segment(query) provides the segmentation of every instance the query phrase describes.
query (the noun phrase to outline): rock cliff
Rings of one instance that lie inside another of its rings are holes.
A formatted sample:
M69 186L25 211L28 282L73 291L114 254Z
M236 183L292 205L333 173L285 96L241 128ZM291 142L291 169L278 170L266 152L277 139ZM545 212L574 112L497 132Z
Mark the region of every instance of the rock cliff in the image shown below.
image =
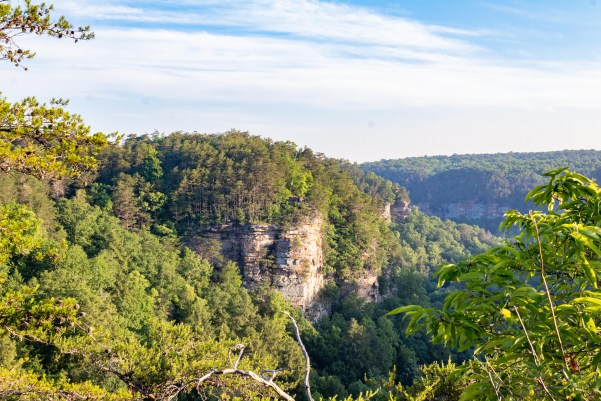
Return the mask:
M201 254L203 244L210 240L216 240L220 244L222 253L225 258L236 262L240 267L245 285L251 287L266 282L278 290L294 305L307 310L314 302L319 292L325 285L322 269L324 264L323 243L323 228L324 222L322 216L315 214L289 228L281 228L271 225L226 225L207 227L199 230L189 237L188 244L194 250Z
M394 204L392 204L391 209L391 217L392 221L395 221L403 219L409 216L411 212L411 208L409 206L409 202L404 201L400 200L396 200Z
M389 223L408 217L411 213L411 209L408 202L398 199L393 203L386 203L381 213L381 217L385 219Z
M442 204L434 208L428 202L422 202L418 203L418 207L425 213L443 218L454 219L460 218L475 219L479 219L483 218L488 219L499 219L503 217L505 212L511 208L508 205L491 202L487 203L472 201L465 201L461 202L451 202Z

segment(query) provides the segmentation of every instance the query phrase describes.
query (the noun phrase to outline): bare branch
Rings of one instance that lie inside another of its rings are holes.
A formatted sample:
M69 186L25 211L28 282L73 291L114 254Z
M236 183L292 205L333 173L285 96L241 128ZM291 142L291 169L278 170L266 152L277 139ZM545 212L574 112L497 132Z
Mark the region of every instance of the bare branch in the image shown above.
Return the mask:
M173 392L166 399L166 401L171 401L182 391L187 387L194 384L198 391L202 387L203 383L215 375L236 375L248 377L267 387L271 388L282 398L289 401L295 401L294 398L289 395L270 379L268 380L251 371L247 371L234 368L230 368L226 369L217 369L210 372L199 378L188 381L179 387L173 386ZM275 377L275 373L272 377Z
M238 358L237 359L233 366L236 369L238 366L240 362L243 355L245 349L245 345L243 344L237 344L233 347L231 348L234 350L239 350Z
M300 346L305 358L306 364L306 369L304 382L305 388L305 392L307 397L309 401L314 401L314 400L311 394L310 385L310 372L311 368L309 355L304 345L300 336L300 332L296 321L291 315L288 311L282 311L282 313L286 314L291 320L295 330L296 339Z
M272 389L283 399L290 401L295 401L293 397L288 394L283 390L273 381L278 373L283 369L267 369L261 370L257 376L256 372L239 369L237 368L242 358L245 348L245 344L237 344L230 348L230 351L239 351L238 356L232 368L220 369L215 369L207 373L201 377L190 380L178 386L174 384L168 387L168 393L162 400L169 401L174 399L183 391L190 386L194 385L197 391L200 391L203 384L214 376L219 375L235 375L247 377L263 385ZM295 336L304 355L306 362L306 370L304 382L306 395L309 401L315 401L311 395L309 378L311 366L309 356L300 336L300 332L296 321L288 311L280 311L289 317L295 329Z
M521 324L523 330L525 334L527 340L530 346L534 361L535 365L538 366L540 365L539 359L534 347L534 346L529 336L528 332L522 319L518 309L517 306L514 306L514 310Z
M260 374L260 376L266 380L271 381L273 381L278 373L284 370L282 369L274 369L276 370L271 369L267 369L265 370L261 370L259 374ZM271 373L271 376L268 378L266 374L267 373Z

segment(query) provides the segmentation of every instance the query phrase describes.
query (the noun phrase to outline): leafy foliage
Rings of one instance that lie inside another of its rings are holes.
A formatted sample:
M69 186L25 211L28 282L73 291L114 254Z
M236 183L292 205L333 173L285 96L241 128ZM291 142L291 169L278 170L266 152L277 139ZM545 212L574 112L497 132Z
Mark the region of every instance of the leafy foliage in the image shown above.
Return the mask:
M31 400L52 399L128 400L133 399L170 400L177 390L216 368L232 366L231 345L247 343L246 356L235 364L250 370L274 366L285 371L278 377L284 390L293 390L299 381L300 351L286 329L287 321L277 314L289 307L279 295L268 289L252 294L241 286L240 273L233 263L210 264L180 245L173 231L167 226L155 225L156 237L146 227L162 210L167 197L156 189L164 174L154 146L139 146L141 157L130 174L122 174L114 181L115 189L98 183L87 193L82 189L54 204L44 193L50 187L20 173L46 180L77 177L97 167L95 155L107 142L102 134L91 135L79 116L69 114L60 107L67 103L59 100L47 106L30 97L16 104L0 99L0 170L14 175L2 175L3 191L0 207L0 392L2 398ZM64 18L51 22L52 7L25 2L24 9L0 0L0 54L17 65L34 54L18 45L15 38L24 33L86 39L93 37L86 27L76 33ZM263 398L270 395L269 388L239 379L216 378L181 392L181 397L192 399L208 396L222 399ZM303 197L311 187L311 174L297 167L286 186ZM65 194L63 185L51 185L56 199ZM25 186L42 189L34 197ZM28 203L34 211L16 201ZM75 186L86 186L81 180Z
M290 309L284 298L266 285L250 291L243 287L241 273L233 262L225 261L215 244L208 244L201 258L181 244L179 234L189 234L197 225L273 223L284 227L319 215L325 220L327 272L340 283L351 281L368 270L379 272L401 262L402 247L410 255L411 241L399 244L399 237L381 217L383 207L397 199L409 200L406 190L346 162L330 159L288 142L275 142L235 131L222 135L177 134L129 137L122 143L111 144L101 155L97 181L84 190L92 176L76 179L98 167L96 156L108 143L102 134L92 135L79 116L66 112L60 99L47 106L29 98L15 104L0 98L0 170L3 190L0 200L0 397L19 399L162 400L173 399L270 399L273 387L235 377L213 374L235 368L248 373L269 367L278 368L278 382L284 390L299 394L300 373L303 365L299 348L287 331L288 319L280 312ZM402 368L398 376L407 382L416 371L416 361L433 357L439 350L414 353L402 342L394 323L382 317L383 311L348 295L339 296L331 323L323 322L314 341L331 356L336 368L321 360L317 382L343 386L341 391L375 397L363 375L368 372L376 382L398 362ZM62 17L52 23L52 7L25 2L24 9L0 0L0 56L18 65L35 54L18 46L17 37L26 33L83 39L93 37L88 28L75 29ZM404 259L404 265L420 269L422 273L397 266L388 276L390 293L411 281L415 286L400 298L428 300L425 291L427 270L434 260ZM312 325L296 314L304 331L313 332ZM234 360L241 344L245 344L245 357ZM56 179L75 178L70 187ZM350 366L348 381L340 363ZM344 330L345 339L334 344Z
M178 233L194 235L199 228L218 225L271 224L287 228L299 221L321 217L326 221L327 242L326 246L327 270L342 279L351 279L367 269L378 271L389 262L397 243L386 223L380 216L385 204L391 202L403 190L372 174L363 172L354 165L315 154L309 149L298 149L292 142L275 142L235 130L221 135L209 135L174 133L167 136L153 135L127 138L123 144L110 146L100 156L101 165L98 180L106 194L110 196L113 210L126 228L153 227L155 231L168 227L175 228Z
M420 366L453 358L456 362L469 358L469 352L458 353L451 352L438 345L433 346L424 331L412 336L405 336L406 323L401 318L390 319L383 317L389 310L399 305L419 304L424 307L438 306L450 288L437 289L431 275L441 263L457 262L500 243L498 239L481 229L428 216L415 209L408 217L397 221L392 227L394 235L400 244L399 256L379 279L379 289L383 299L381 303L367 302L346 287L329 289L328 299L331 304L332 315L321 318L315 325L316 331L306 331L304 335L317 376L314 387L318 394L325 397L353 395L357 397L359 393L380 388L392 371L391 380L404 388L420 377Z
M278 312L289 308L281 296L267 289L253 295L243 288L237 267L230 262L217 270L187 250L173 247L168 237L164 242L147 231L130 232L122 228L118 219L99 208L88 205L85 193L81 191L73 199L60 201L60 222L69 242L61 247L54 246L38 220L23 206L9 204L4 208L27 223L21 233L11 228L16 235L3 239L6 265L0 303L0 336L14 351L2 356L3 366L14 365L13 370L0 370L0 389L15 394L27 387L33 400L54 394L64 400L82 393L91 399L167 398L174 388L217 367L229 367L232 363L229 347L238 343L248 344L248 352L239 367L250 370L274 366L286 370L279 377L284 389L292 389L298 383L302 358L296 343L286 332L287 320ZM202 391L250 397L267 391L249 382L227 377L212 380L203 386ZM11 387L10 378L16 368L23 378ZM22 262L33 257L39 260L38 265ZM25 338L34 346L26 347ZM21 220L10 218L13 225Z
M379 175L407 188L414 203L423 206L423 210L429 213L452 218L457 221L477 224L494 232L498 229L501 217L485 217L477 218L468 214L461 215L460 211L451 213L449 205L455 203L469 205L478 203L506 209L513 208L525 213L534 206L531 202L524 203L524 198L530 189L545 182L540 175L549 170L567 167L597 179L601 178L601 152L593 150L567 150L553 152L464 155L417 157L393 160L384 160L362 164L363 169L374 172Z
M407 329L410 333L422 327L432 334L435 342L464 349L472 347L477 358L465 369L473 383L464 390L462 399L563 399L598 400L601 381L599 369L601 338L597 327L600 322L601 294L598 288L601 253L600 249L601 191L595 182L579 174L561 169L548 172L549 182L532 190L527 197L548 211L524 214L514 211L508 213L504 224L506 228L516 225L521 232L505 245L493 248L463 263L443 266L437 273L440 283L459 281L466 286L447 295L441 310L408 305L390 313L405 313L411 317Z

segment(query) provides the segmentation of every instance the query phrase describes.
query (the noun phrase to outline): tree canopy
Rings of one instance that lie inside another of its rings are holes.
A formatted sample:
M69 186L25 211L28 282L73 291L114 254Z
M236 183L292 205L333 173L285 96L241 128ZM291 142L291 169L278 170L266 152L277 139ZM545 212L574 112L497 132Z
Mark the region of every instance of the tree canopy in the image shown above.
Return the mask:
M494 232L498 229L505 211L512 208L525 212L535 206L530 202L524 202L524 198L530 189L545 182L542 173L555 169L566 167L597 179L601 178L601 151L593 150L566 150L553 152L484 154L416 157L365 163L360 166L408 189L414 204L421 205L424 211L438 216L451 218L459 222L477 224ZM475 204L483 205L475 216L460 210L451 210L458 205L475 206Z
M69 113L62 108L66 103L57 101L50 105L40 104L35 98L29 97L20 102L11 103L4 98L0 98L0 170L6 172L18 172L44 179L71 176L77 176L87 171L94 170L97 165L95 156L102 147L106 145L106 137L100 133L90 135L90 128L84 124L80 116Z

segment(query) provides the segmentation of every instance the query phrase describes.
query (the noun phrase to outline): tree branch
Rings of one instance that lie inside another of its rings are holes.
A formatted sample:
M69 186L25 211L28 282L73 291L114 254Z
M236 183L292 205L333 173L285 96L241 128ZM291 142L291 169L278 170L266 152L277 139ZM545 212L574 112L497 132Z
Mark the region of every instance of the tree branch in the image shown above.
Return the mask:
M541 272L541 276L549 303L556 336L558 340L563 361L568 372L570 368L567 359L557 321L554 305L545 275L544 257L543 255L542 244L539 231L538 225L534 216L530 212L530 216L534 225L538 246L540 261Z
M245 344L236 344L229 350L234 350L239 351L238 356L232 368L220 369L215 369L207 373L201 377L190 380L178 386L174 384L168 387L168 393L164 399L166 401L170 401L174 399L183 391L191 385L195 385L197 391L199 391L203 384L215 375L235 375L247 377L263 385L272 389L282 398L288 401L295 401L293 397L288 394L283 390L273 381L277 374L283 369L269 369L261 370L259 374L254 373L256 372L237 369L242 358L245 348ZM305 393L309 401L314 401L310 388L310 371L311 369L309 356L300 336L300 332L296 321L288 311L280 311L290 318L295 330L295 336L305 358L306 364L306 369L304 381Z
M261 384L272 389L282 398L288 401L295 401L293 397L292 397L283 390L275 383L273 381L277 373L281 371L281 369L262 370L259 375L251 371L242 370L237 368L243 355L245 348L245 344L237 344L230 349L239 351L238 357L232 368L220 369L215 369L209 372L202 377L193 379L186 382L179 386L174 385L170 386L171 393L164 399L167 401L172 401L181 392L194 383L197 391L199 391L204 382L208 380L215 375L235 375L248 377ZM271 373L270 378L263 374L267 372Z
M306 364L306 369L304 382L305 388L305 392L307 397L309 401L314 401L314 400L311 394L310 385L310 372L311 368L309 355L304 345L300 336L300 332L296 321L291 315L288 311L282 311L282 313L286 314L291 320L295 330L296 339L300 346L305 358Z
M292 397L285 392L275 383L270 378L269 380L262 377L253 372L234 368L227 368L225 369L217 369L213 370L201 377L189 381L178 387L174 386L173 391L165 400L169 401L173 400L179 393L192 384L199 390L203 383L215 375L236 375L249 377L263 385L271 388L282 398L289 401L296 401Z

